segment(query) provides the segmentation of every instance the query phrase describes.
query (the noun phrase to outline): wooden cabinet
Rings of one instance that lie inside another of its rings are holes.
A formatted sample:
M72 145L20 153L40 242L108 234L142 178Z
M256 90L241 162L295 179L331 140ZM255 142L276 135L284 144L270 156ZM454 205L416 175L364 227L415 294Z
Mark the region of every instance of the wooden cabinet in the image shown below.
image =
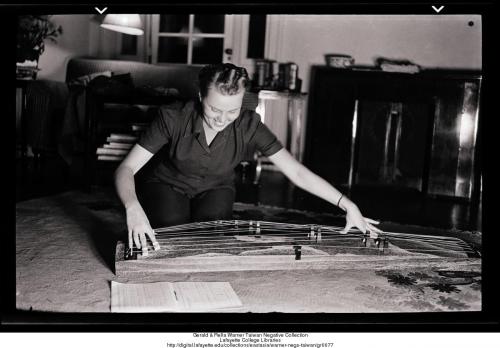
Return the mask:
M340 69L322 66L313 66L312 71L306 134L305 163L309 168L333 184L351 188L356 185L387 186L416 191L429 195L452 197L471 201L479 197L480 170L478 141L480 127L479 102L481 79L480 73L475 71L427 70L414 74L388 72L372 70Z

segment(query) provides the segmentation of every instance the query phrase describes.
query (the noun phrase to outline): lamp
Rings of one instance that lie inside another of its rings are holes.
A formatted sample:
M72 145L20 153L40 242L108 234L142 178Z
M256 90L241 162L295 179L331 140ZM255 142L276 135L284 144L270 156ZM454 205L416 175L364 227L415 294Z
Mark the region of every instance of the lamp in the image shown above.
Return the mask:
M142 22L139 14L108 14L104 19L101 25L103 28L123 33L133 35L143 35L144 32Z

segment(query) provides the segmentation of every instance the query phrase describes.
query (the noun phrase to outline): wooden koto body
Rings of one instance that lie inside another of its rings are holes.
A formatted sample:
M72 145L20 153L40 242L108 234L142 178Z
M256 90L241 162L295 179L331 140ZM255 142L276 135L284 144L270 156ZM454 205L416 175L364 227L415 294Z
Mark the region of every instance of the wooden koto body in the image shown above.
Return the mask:
M147 255L135 248L130 250L122 240L117 243L115 258L116 276L130 276L134 274L147 272L148 274L237 271L250 270L324 269L383 268L392 261L401 264L410 263L414 265L422 264L448 262L452 259L467 265L470 257L480 256L468 244L457 238L438 236L412 235L386 232L373 237L354 229L347 234L341 234L342 228L333 226L292 224L260 221L223 220L173 226L154 230L161 249L155 251L150 244Z

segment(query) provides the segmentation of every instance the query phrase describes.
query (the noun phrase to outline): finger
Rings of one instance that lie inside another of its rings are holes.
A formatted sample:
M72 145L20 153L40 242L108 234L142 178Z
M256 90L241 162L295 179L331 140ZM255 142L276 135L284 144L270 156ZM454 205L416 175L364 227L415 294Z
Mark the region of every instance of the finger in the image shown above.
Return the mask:
M370 230L372 230L378 232L383 232L383 231L376 227L369 224L368 225Z
M156 234L153 229L149 228L146 232L146 233L150 239L152 243L158 242L156 240Z
M142 248L142 253L145 257L148 253L147 242L145 232L144 234L143 232L139 234L141 242Z
M369 218L365 218L365 222L366 220L367 222L375 224L379 224L380 222Z
M154 250L159 250L160 248L160 246L155 237L155 234L154 230L150 229L147 233L153 245Z
M133 244L132 231L130 230L128 230L128 245L131 250L133 248Z
M138 233L134 231L133 234L133 238L136 245L139 250L141 247L141 242L140 244Z
M345 227L340 233L343 234L347 234L352 227L353 225L349 223L347 223Z

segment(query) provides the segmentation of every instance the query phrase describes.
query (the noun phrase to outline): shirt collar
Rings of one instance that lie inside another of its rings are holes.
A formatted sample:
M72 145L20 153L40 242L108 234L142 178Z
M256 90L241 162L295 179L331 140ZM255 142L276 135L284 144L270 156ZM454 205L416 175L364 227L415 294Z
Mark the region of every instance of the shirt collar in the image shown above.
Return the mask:
M195 113L194 116L193 124L192 128L193 134L200 133L203 131L203 118L201 114L199 113Z
M203 132L203 116L202 114L199 110L193 113L192 126L192 134L198 134L202 132ZM233 122L223 130L221 132L225 139L227 136L227 134L233 126L238 119L234 122Z
M191 130L192 134L201 133L203 129L203 120L202 107L201 103L197 100L192 100L192 115ZM233 127L239 128L246 110L242 108L239 116L230 126ZM228 127L223 131L226 131Z

